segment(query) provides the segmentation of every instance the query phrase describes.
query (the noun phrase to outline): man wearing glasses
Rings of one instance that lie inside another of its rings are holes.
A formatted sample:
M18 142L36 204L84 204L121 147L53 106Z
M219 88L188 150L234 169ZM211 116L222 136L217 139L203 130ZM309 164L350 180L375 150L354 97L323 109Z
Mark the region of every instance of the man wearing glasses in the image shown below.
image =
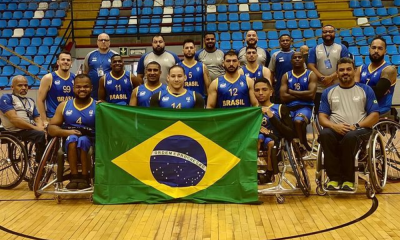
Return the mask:
M105 33L101 33L103 34L98 35L97 43L98 49L95 50L88 53L85 58L83 68L83 73L88 74L90 78L93 85L92 98L96 100L98 99L98 95L99 79L107 73L111 71L111 58L114 54L118 54L118 53L110 49L110 37Z
M144 75L146 66L151 62L155 61L161 65L161 73L160 82L167 85L167 76L170 68L178 63L182 62L175 53L165 50L165 44L164 37L160 35L157 35L152 38L152 45L153 51L145 54L141 57L138 63L137 72L137 78L142 79L146 82L146 79L144 79Z
M316 74L318 79L317 86L317 92L314 100L315 106L314 111L318 112L319 107L322 94L323 90L332 85L338 83L338 77L336 72L338 60L344 57L348 57L348 50L344 45L335 43L335 28L331 25L325 25L322 29L322 35L323 43L320 44L312 48L309 52L309 56L308 63L307 67Z

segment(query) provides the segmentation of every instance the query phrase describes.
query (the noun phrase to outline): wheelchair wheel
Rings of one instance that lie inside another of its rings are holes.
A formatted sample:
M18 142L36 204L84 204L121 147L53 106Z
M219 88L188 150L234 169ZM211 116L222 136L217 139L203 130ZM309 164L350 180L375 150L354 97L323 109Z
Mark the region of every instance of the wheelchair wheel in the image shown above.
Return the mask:
M290 143L288 147L290 152L289 157L289 161L293 171L295 177L297 181L298 186L302 191L307 198L310 194L311 185L309 180L308 173L305 166L299 147L297 144Z
M383 142L384 141L387 160L387 179L394 181L400 181L400 134L399 136L400 130L400 124L394 121L390 120L382 120L377 123L374 127L375 131L376 130L381 134Z
M315 170L316 176L315 175L316 186L316 192L319 196L323 196L327 194L328 193L323 190L323 186L325 183L321 181L324 179L327 179L326 173L322 171L323 169L322 163L323 153L321 145L318 146L317 156L316 171ZM322 174L325 174L324 178L323 178Z
M370 145L368 151L368 164L372 186L375 190L378 193L382 192L383 189L386 184L387 176L387 163L385 149L385 145L383 141L378 132L374 131L370 139Z
M45 152L39 164L35 177L33 185L33 190L36 198L40 197L41 193L39 191L43 188L48 184L49 180L52 176L55 177L57 170L57 150L58 152L60 141L59 143L59 138L53 138L46 147Z
M11 135L0 135L0 189L10 189L15 187L19 185L26 173L27 169L27 163L28 155L26 150L23 144L15 137Z
M28 166L26 174L24 178L25 181L29 182L32 180L33 180L35 173L35 169L37 169L37 165L35 158L36 157L35 144L31 142L27 142L26 144L26 148L28 153Z

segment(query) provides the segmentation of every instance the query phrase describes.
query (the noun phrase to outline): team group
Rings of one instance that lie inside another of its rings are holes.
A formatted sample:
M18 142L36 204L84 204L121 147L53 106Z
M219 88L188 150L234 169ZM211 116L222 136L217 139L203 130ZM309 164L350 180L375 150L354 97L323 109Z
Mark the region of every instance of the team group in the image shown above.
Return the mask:
M88 157L87 152L93 143L96 104L103 102L134 106L174 108L227 108L261 106L263 116L257 150L265 149L267 153L265 177L269 183L277 172L271 163L271 148L283 137L287 139L299 138L301 147L310 152L306 136L306 127L314 110L319 116L319 121L323 129L320 134L321 145L325 154L326 167L329 178L328 189L352 190L354 186L354 151L358 141L371 133L371 128L381 116L389 116L397 73L396 69L385 62L386 41L379 37L374 38L369 48L371 64L356 68L345 45L335 43L335 28L329 25L322 27L322 43L309 50L304 45L299 53L291 49L292 38L286 34L279 37L280 49L271 56L267 50L257 46L258 37L256 31L248 30L245 41L248 45L235 51L224 52L216 48L215 33L206 33L204 39L205 47L197 52L194 40L184 40L183 45L183 61L174 53L165 50L164 36L153 36L152 41L153 51L142 56L138 64L137 76L125 71L123 58L110 48L110 37L104 33L99 35L97 41L98 48L86 56L82 74L75 75L70 72L72 62L71 53L61 52L57 59L58 69L44 76L39 86L37 108L33 99L27 97L28 83L25 77L17 76L12 79L12 94L2 94L0 101L0 115L4 128L24 140L36 143L36 161L39 162L44 151L46 140L46 126L49 136L66 138L65 149L71 169L71 180L66 189L84 189L90 186ZM83 166L78 174L78 158Z

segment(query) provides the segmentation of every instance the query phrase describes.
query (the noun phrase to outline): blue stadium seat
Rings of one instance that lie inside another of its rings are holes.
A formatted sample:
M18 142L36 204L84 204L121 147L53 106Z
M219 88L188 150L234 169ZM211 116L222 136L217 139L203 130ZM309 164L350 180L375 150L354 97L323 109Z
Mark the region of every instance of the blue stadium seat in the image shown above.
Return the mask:
M351 7L349 8L360 8L360 2L357 0L350 0L349 6Z
M297 12L296 10L296 18L299 19L306 19L307 17L306 11L302 10L298 10Z
M215 14L207 14L206 19L207 22L216 22L217 20L217 15Z
M266 32L262 31L257 31L257 35L259 40L266 40L267 38L267 36Z
M382 0L372 0L371 4L373 8L374 7L379 8L379 7L383 7L383 5L381 1Z
M26 48L26 52L24 53L28 56L33 56L37 55L37 48L33 46L30 46Z
M285 21L281 20L277 20L275 23L275 28L278 29L286 29L286 25Z
M304 6L303 2L294 2L294 4L293 8L296 10L304 10Z
M386 18L388 19L383 19L381 20L381 24L385 26L389 26L393 25L392 19L390 18ZM396 17L394 17L393 19L394 21Z
M255 12L259 12L260 10L260 5L257 3L252 3L251 5L250 3L249 10Z
M286 11L293 10L293 7L291 3L289 2L284 2L282 6L282 9Z
M295 19L295 15L294 11L285 11L284 15L285 19L290 20Z
M393 24L399 26L400 26L400 17L399 16L395 16L393 19ZM383 22L385 20L382 20L382 24ZM385 25L384 23L383 25Z
M282 30L279 32L279 36L282 36L284 34L290 35L290 34L289 30Z
M8 42L7 46L10 47L17 47L19 45L19 41L18 38L10 38L9 40L8 38Z
M315 2L307 1L305 3L305 9L310 10L314 10L315 8L315 4L313 3Z
M15 3L9 3L7 6L7 10L12 11L18 10L17 9L17 4Z
M273 13L273 19L278 20L283 20L284 19L283 12L279 11L277 11Z
M304 38L314 38L315 36L314 31L311 29L305 29L303 33Z
M128 26L127 30L127 34L136 34L137 32L137 27L135 26Z
M364 8L370 8L371 7L371 3L370 0L361 0L360 6Z
M116 8L112 8L109 13L109 16L114 17L119 16L120 12L120 10Z
M290 29L296 29L298 28L297 21L295 20L288 20L286 26L287 24L287 28Z
M387 33L386 27L382 26L378 26L376 29L376 34L379 35L383 35Z
M280 47L279 42L279 40L269 40L268 47L271 48L276 48Z
M39 73L40 71L38 66L34 65L30 65L28 68L29 73L33 74L34 75L40 74Z
M398 15L399 11L398 13L398 8L393 7L389 7L387 11L389 15L393 16L394 15Z
M58 2L50 2L49 6L48 4L48 9L55 10L59 8L59 6Z
M233 32L232 35L232 40L237 41L241 41L243 40L243 36L241 32Z
M237 0L228 0L228 4L237 4Z
M174 0L165 0L164 2L164 6L174 6Z
M9 81L7 77L1 76L0 79L0 88L4 88L8 85Z
M186 6L185 9L185 13L187 14L191 14L195 13L195 9L194 6Z
M250 22L241 22L240 27L242 31L247 31L251 29L251 25Z
M2 17L5 21L6 20L12 19L12 12L3 12Z
M220 46L221 49L224 50L229 50L231 49L231 45L230 41L221 41Z
M356 56L360 55L358 47L354 46L350 46L348 49L349 52L355 56Z
M40 46L38 50L38 54L37 52L38 55L43 56L48 55L50 50L49 47L50 46Z
M49 26L56 27L61 27L62 23L61 19L57 18L53 18L51 21L51 25Z
M391 65L392 64L389 56L387 54L386 56L385 54L384 59L387 63Z
M378 8L377 11L377 15L382 17L387 16L388 16L388 13L386 8Z
M6 28L7 26L7 21L5 20L0 20L0 28Z
M218 5L217 8L217 12L220 13L226 13L227 11L227 6L225 5Z
M400 6L400 0L394 0L394 6Z
M151 25L149 29L149 33L154 34L160 33L161 29L159 25Z
M298 26L300 26L298 27L302 29L306 29L310 28L309 21L306 19L300 19L299 22Z
M272 3L271 9L274 11L281 11L282 9L282 7L281 3Z
M33 2L30 2L27 9L29 10L33 10L33 11L37 10L38 6L38 4Z
M37 37L35 37L31 39L31 46L37 47L42 45L42 39Z
M34 28L38 27L40 24L40 23L39 19L31 19L29 22L29 27Z
M162 18L157 16L153 17L151 19L151 24L161 24L162 22ZM118 20L118 25L121 26L128 24L129 19L128 21L128 19L124 20L120 20L122 19ZM185 18L184 21L187 21L185 20L189 18ZM127 21L126 22L126 23L123 22ZM193 21L192 22L193 24Z
M12 66L4 66L1 75L2 76L10 77L11 76L14 74L14 67Z
M42 19L40 23L40 26L43 27L48 27L52 24L51 23L50 19Z
M266 21L271 20L273 19L272 16L271 12L263 12L262 15L262 20L268 20Z
M99 17L108 17L109 15L109 9L103 8L104 9L100 9L99 13Z
M400 55L393 55L392 58L392 64L397 65L395 66L399 66L400 64Z
M369 47L367 46L361 46L360 49L360 55L365 56L369 56Z
M217 21L220 22L226 22L228 19L228 17L226 13L221 13L217 15Z
M377 15L374 8L366 8L364 11L364 15L370 17L372 17L377 16Z
M13 50L18 54L21 55L25 55L25 47L17 47Z
M217 30L217 24L215 23L207 23L206 27L207 31L212 32L216 32Z
M257 44L257 46L258 46L265 49L268 47L267 42L266 40L259 40Z
M271 9L270 4L266 3L261 3L261 11L265 12L266 11L270 11Z
M239 31L240 29L240 24L237 22L231 22L229 25L230 32L231 31Z
M21 19L20 21L19 19L18 26L20 28L27 28L29 25L29 21L26 19Z
M305 44L303 40L301 39L293 39L293 45L295 48L299 48Z
M35 36L42 37L46 36L47 35L47 31L46 28L37 28Z
M52 46L54 43L54 41L52 37L45 37L43 40L42 46Z
M359 46L367 46L368 44L365 38L366 37L356 37L355 39L355 43Z
M232 47L234 49L238 49L243 47L243 42L238 40L234 41L233 40Z
M15 11L13 14L13 19L19 20L19 19L23 18L23 12L19 11Z
M116 34L121 35L128 33L127 32L127 28L124 26L117 26L116 33Z
M291 33L291 37L294 39L302 39L303 37L302 31L297 29L295 31L294 29Z
M218 23L218 31L222 32L223 31L228 31L228 24L226 23Z
M370 17L369 20L371 26L381 26L381 22L380 22L378 17Z
M225 41L229 41L231 40L231 36L229 32L221 32L220 35L220 40Z
M399 46L400 42L400 36L399 35L397 36L393 36L393 42L394 44L398 44Z
M307 13L308 18L315 19L313 18L318 18L318 14L316 10L309 10Z
M105 33L109 35L111 35L115 33L115 29L113 25L112 27L110 26L106 26L104 30ZM139 26L139 32L144 34L148 33L149 29L146 25L146 27Z
M271 40L275 40L278 39L278 35L277 31L268 31L267 34L267 39Z
M96 26L103 26L107 24L107 20L105 19L97 19L95 23Z
M315 28L321 28L321 23L319 19L311 19L310 22L310 27Z
M387 45L387 54L392 55L400 54L399 53L396 45Z
M134 5L133 4L132 0L124 0L122 3L122 7L125 8L130 8Z
M400 35L399 30L397 26L391 26L389 27L388 28L388 33L393 36L399 35L399 33Z
M318 44L317 43L315 39L307 39L306 41L306 45L310 48L314 47Z
M13 28L13 29L17 27L18 25L18 20L12 19L10 20L8 20L7 25L8 28Z
M24 17L25 19L29 19L33 18L34 14L33 11L25 11L24 13Z
M25 47L30 46L31 42L30 38L21 38L20 41L20 46Z
M257 31L258 30L263 30L263 23L260 21L255 21L254 20L252 29Z
M4 57L8 57L12 56L12 53L4 49L1 56ZM13 48L11 47L8 48L13 51Z
M364 9L360 8L355 8L357 9L353 9L353 15L356 17L363 17L365 16L364 11Z
M142 10L142 15L152 15L152 8L148 7L144 7ZM183 8L175 8L174 10L174 14L182 14L184 13ZM110 14L111 16L111 13Z
M47 18L54 18L55 16L55 11L53 10L47 10L45 13L44 17Z
M373 27L365 27L363 30L365 36L373 36L375 35L375 31Z
M250 16L249 13L240 13L239 17L240 21L249 21L250 20Z
M353 37L343 37L342 40L344 41L346 41L351 45L355 44L354 45L356 44Z
M355 37L360 37L364 36L362 29L359 27L353 27L352 30L352 36Z
M179 24L183 23L183 19L182 15L175 15L172 20L174 24L178 24L179 22ZM147 19L148 23L147 24L151 23L150 22L150 18ZM141 22L142 21L145 19L141 18Z
M9 29L3 29L2 34L1 36L5 38L8 38L12 36L13 34L13 30Z
M238 3L245 4L243 3L248 3L248 0L238 0Z

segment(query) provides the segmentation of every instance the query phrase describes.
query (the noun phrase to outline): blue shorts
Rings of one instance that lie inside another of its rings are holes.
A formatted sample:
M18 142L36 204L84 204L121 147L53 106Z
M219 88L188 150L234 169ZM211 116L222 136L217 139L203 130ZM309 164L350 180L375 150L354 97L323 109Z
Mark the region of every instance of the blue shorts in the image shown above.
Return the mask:
M292 115L293 121L299 120L297 121L306 121L308 124L311 118L312 113L312 109L309 107L304 107L299 109L298 109L294 111L290 111L291 117ZM307 121L301 116L301 115L305 116L307 119Z
M267 149L268 143L272 141L273 141L273 139L261 133L260 132L258 139L261 140L262 140L264 149Z
M65 151L68 152L68 147L70 143L78 142L77 143L77 148L86 152L88 152L91 146L93 145L92 142L89 137L85 136L84 136L71 135L67 137L65 144Z

